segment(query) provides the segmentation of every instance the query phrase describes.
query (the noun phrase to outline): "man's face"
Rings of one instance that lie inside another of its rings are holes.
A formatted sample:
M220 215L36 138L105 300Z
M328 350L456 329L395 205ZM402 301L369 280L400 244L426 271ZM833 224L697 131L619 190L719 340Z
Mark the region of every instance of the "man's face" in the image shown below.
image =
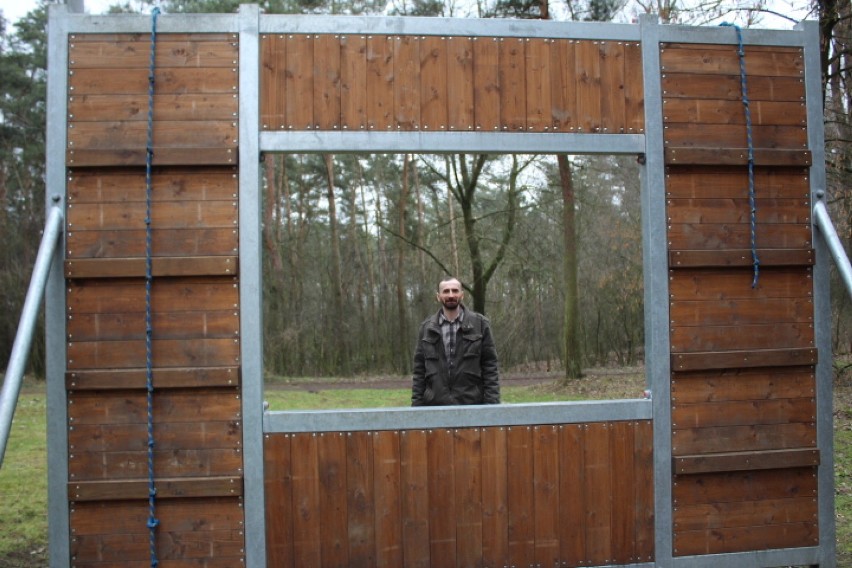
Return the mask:
M437 297L438 300L445 309L452 310L457 308L463 299L464 295L462 287L458 280L451 280L441 283Z

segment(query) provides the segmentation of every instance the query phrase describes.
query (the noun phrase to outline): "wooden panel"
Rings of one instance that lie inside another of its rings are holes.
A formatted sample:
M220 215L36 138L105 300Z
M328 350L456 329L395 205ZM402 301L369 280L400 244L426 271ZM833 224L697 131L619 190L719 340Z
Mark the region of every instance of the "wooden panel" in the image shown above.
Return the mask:
M625 59L624 46L622 42L606 41L599 44L601 67L601 117L602 133L607 134L624 133L626 117L625 112Z
M738 471L818 466L820 462L820 453L818 449L803 449L758 451L760 452L732 452L678 457L673 460L673 471L676 475L687 474L698 474L711 472Z
M673 455L687 455L709 453L770 450L809 447L816 447L816 428L814 423L793 423L783 424L731 426L674 430L672 434L673 444L672 451Z
M474 56L474 108L476 129L484 131L496 131L501 130L501 111L500 104L501 82L499 70L500 52L497 38L474 38L473 42Z
M728 198L741 198L747 194L748 182L748 171L746 167L715 168L697 166L699 167L669 167L666 171L666 198L701 198L705 197ZM756 192L761 198L810 199L809 178L806 168L779 169L755 167L754 174Z
M447 97L451 87L448 77L448 56L454 59L453 73L459 73L459 61L455 59L456 53L451 54L447 53L451 46L448 42L447 38L435 36L425 36L420 39L419 46L420 65L419 72L419 82L420 120L423 130L430 131L442 131L448 129L448 107L456 106L456 101ZM459 86L458 91L463 94L465 89ZM461 45L455 45L451 47L458 49ZM472 86L472 80L467 86Z
M560 478L559 485L560 505L560 529L559 533L561 557L570 566L581 566L586 558L586 542L585 519L587 508L586 501L587 495L585 490L586 484L585 446L584 425L560 425L560 451L559 456Z
M738 101L742 100L741 81L739 75L684 74L664 73L661 78L663 96L667 98L678 97L697 99L721 99ZM771 76L767 77L749 76L747 80L749 99L753 104L758 101L793 102L803 102L805 98L804 80L800 77L785 77Z
M156 68L176 68L193 67L198 68L221 67L232 68L238 64L238 35L232 35L226 42L219 36L208 38L203 34L194 34L177 39L168 34L160 33L157 39L155 53ZM151 45L150 37L139 37L121 35L110 40L92 41L79 41L75 39L69 42L69 68L74 70L86 68L105 69L149 69Z
M200 94L188 93L184 94L154 95L154 121L236 121L238 109L236 94ZM102 95L91 94L68 97L68 116L74 123L89 122L132 121L147 122L148 116L148 95L139 94L127 95Z
M601 95L601 68L600 53L598 42L586 41L580 41L575 44L576 68L577 96L577 127L579 131L587 133L596 133L600 131L602 122Z
M227 367L217 368L153 369L153 383L155 389L238 386L240 384L239 367ZM118 370L112 369L107 371L99 370L89 370L75 371L66 373L66 389L71 390L98 390L131 389L145 388L147 379L145 369Z
M198 450L238 448L241 444L241 431L237 421L218 421L214 419L203 422L165 422L158 420L153 427L157 450L178 450L189 448ZM143 423L114 425L110 424L91 425L87 424L75 426L69 435L69 450L80 452L102 452L139 451L147 449L147 425ZM72 397L71 404L75 402Z
M728 250L669 250L669 266L673 268L724 267L744 267L753 265L752 251L747 249L732 249ZM814 249L756 249L761 267L780 266L794 266L813 265L815 261Z
M667 221L672 224L685 223L748 223L750 219L750 203L746 195L739 198L668 199L666 203ZM810 201L804 198L794 199L764 198L759 196L754 203L759 224L788 223L810 223Z
M165 201L152 204L150 220L155 230L169 229L231 227L237 226L237 204L234 200L220 201ZM116 230L132 227L145 228L147 209L143 202L125 202L123 203L85 203L69 204L67 208L66 224L75 231L96 230Z
M644 94L641 43L625 43L625 89L626 125L628 133L644 133Z
M584 485L586 511L585 520L586 542L586 559L592 565L600 565L607 564L612 552L612 478L613 470L610 463L610 450L611 426L607 423L595 423L585 425L584 466L585 464Z
M285 82L286 60L286 41L284 35L262 35L260 42L260 55L261 59L260 72L260 111L261 129L266 130L286 129L286 95Z
M366 86L367 96L366 119L368 129L385 130L391 130L393 123L394 94L392 84L394 79L393 68L393 38L389 36L367 36L366 62L367 66Z
M154 153L167 153L173 148L237 148L237 125L234 120L222 121L201 120L197 121L165 121L161 120L154 123ZM77 122L70 125L68 132L68 142L77 156L82 150L94 150L145 149L147 138L147 122L128 121L114 122Z
M243 495L242 479L238 477L205 477L207 478L156 479L157 499L193 498L204 497L231 497ZM114 481L77 481L68 485L68 491L69 499L73 502L144 499L148 498L151 484L148 480Z
M800 348L796 349L766 349L758 351L741 351L686 353L676 353L672 355L671 367L674 371L686 371L759 367L781 367L790 366L813 365L817 363L817 350L813 348Z
M400 460L402 497L401 501L402 511L402 539L404 554L404 567L409 568L430 568L429 533L429 508L430 496L428 491L427 442L427 432L420 430L402 431L400 439Z
M698 70L706 74L740 75L740 61L737 45L679 44L665 44L661 47L660 56L661 70L668 74ZM746 76L801 77L804 71L804 60L801 48L789 47L767 47L750 45L745 47Z
M482 453L482 497L483 565L488 566L502 566L506 564L509 555L508 524L508 480L509 476L507 452L507 431L504 427L484 428L481 435Z
M555 39L550 41L550 64L552 115L552 128L557 131L572 131L576 128L577 107L577 95L575 43L565 39Z
M376 567L397 567L402 565L402 530L400 500L400 470L399 431L379 431L373 435L373 458L376 532Z
M508 543L509 561L511 565L524 565L535 556L534 494L530 480L534 479L534 463L532 433L532 428L527 426L509 427L507 433L508 470L511 474L508 479Z
M758 299L771 298L800 298L812 296L812 278L810 269L770 268L761 271L758 286L751 289L751 270L693 269L670 270L670 291L672 301L696 300L709 301L724 301L742 298Z
M209 311L156 313L152 315L153 339L228 338L235 338L239 336L239 314L234 309ZM84 341L144 339L147 331L144 312L131 314L109 313L80 314L69 319L66 326L67 337L71 341Z
M549 131L552 125L552 90L550 72L550 40L539 38L529 38L525 45L525 74L526 126L528 131L538 132Z
M291 436L287 434L266 434L264 438L264 498L265 502L267 566L289 567L294 566L293 535L295 516L289 513L293 510L291 446Z
M609 558L617 564L625 564L633 560L636 554L634 537L635 523L633 507L635 506L635 492L639 490L634 482L628 483L621 481L616 474L612 484L612 516L611 523L612 553ZM634 437L635 425L628 422L615 422L611 424L610 449L610 459L611 467L614 471L629 472L634 471Z
M816 521L811 522L782 524L751 527L738 527L727 529L714 529L710 531L683 531L675 534L674 543L675 556L683 556L740 552L745 551L778 549L816 546L820 540Z
M154 277L203 276L231 276L236 274L239 264L236 256L207 256L203 257L156 258L152 259L151 272ZM137 258L102 259L79 259L64 262L64 273L66 278L113 278L144 277L147 272L147 259Z
M156 393L154 399L153 412L157 420L156 426L164 426L168 423L177 423L184 424L196 422L201 423L215 421L237 421L241 415L241 403L237 389L190 389L186 390L170 390ZM123 424L145 425L147 421L147 401L145 392L127 392L108 395L104 393L81 391L69 396L68 414L69 420L79 427L86 425L96 425L117 426ZM79 439L79 444L108 444L108 440L85 440L83 435L69 434Z
M500 38L498 42L499 59L498 66L500 110L500 124L502 130L511 131L526 131L526 107L527 101L525 85L525 43L524 38Z
M483 555L483 507L482 486L483 480L480 430L476 428L462 428L454 431L454 445L453 449L456 496L455 505L457 566L476 566L481 562Z
M745 124L745 113L743 104L739 101L725 100L691 99L670 98L663 100L664 121L670 123L735 124ZM796 125L803 126L807 124L806 108L804 102L755 101L749 104L752 125Z
M754 299L744 298L714 302L703 302L675 301L670 304L670 322L672 327L682 328L692 326L698 327L720 325L751 325L763 323L813 322L813 301L809 298L792 299L788 298L779 299L771 298Z
M197 532L193 531L181 532L169 532L161 531L162 536L157 540L157 559L167 565L172 560L196 559L200 561L210 556L221 558L230 558L231 565L243 564L244 544L243 531L233 530ZM100 536L80 536L72 539L71 556L82 561L96 562L123 566L128 558L144 559L149 556L149 538L146 530L135 534ZM75 560L75 567L79 565Z
M815 468L796 468L783 470L767 470L747 472L730 472L707 475L699 475L677 476L673 488L673 503L677 509L697 504L711 504L725 502L750 501L759 501L817 496L817 480Z
M195 339L190 341L182 340L155 340L152 347L154 364L158 367L170 367L209 366L218 367L238 364L240 353L238 340L230 339ZM68 369L143 368L146 364L145 340L131 341L72 342L67 345Z
M787 368L770 369L760 368L673 374L671 386L671 400L680 403L698 403L733 400L764 400L813 397L815 393L815 375L813 367L791 367Z
M232 165L238 163L238 153L235 147L202 147L186 146L176 147L156 147L152 163L154 167L191 165L204 166L213 166ZM145 166L147 159L147 151L143 145L136 148L80 148L66 150L66 164L72 167L94 167L98 166L111 167Z
M816 419L816 404L814 398L803 398L799 399L781 399L742 401L706 402L692 404L686 403L672 403L672 426L676 429L739 425L790 423L800 422L809 423Z
M367 567L376 565L376 528L375 517L373 451L373 434L366 432L347 433L347 487L348 499L347 503L349 554L351 565Z
M238 83L237 68L181 69L179 73L171 69L159 69L155 70L155 82L158 95L193 93L225 93L232 94L236 91ZM70 94L74 96L93 94L110 94L114 95L147 93L149 83L148 69L124 70L120 73L107 73L98 69L77 69L68 79Z
M313 75L314 81L314 126L319 129L326 130L338 130L341 125L341 93L340 89L341 77L341 49L339 37L327 34L315 36L314 45Z
M642 421L636 423L634 434L634 472L633 476L634 490L634 506L633 510L636 560L650 562L654 560L655 538L654 511L654 459L653 426L652 421Z
M533 430L533 495L534 503L535 561L538 566L558 566L560 561L559 525L566 520L560 518L559 453L560 447L558 426L535 426Z
M216 308L221 309L237 308L239 302L237 281L232 278L198 279L187 278L157 281L151 291L152 312L163 312L209 311ZM141 280L101 281L97 280L75 281L68 286L67 297L68 312L72 314L93 313L145 313L145 281Z
M729 148L733 147L744 148L748 146L746 127L738 125L716 124L704 125L700 128L695 128L695 125L676 123L668 123L664 131L664 142L666 146L716 148ZM754 147L759 148L807 149L807 130L800 126L781 126L752 126L752 138Z
M165 530L187 531L194 529L199 531L233 529L239 528L243 522L243 514L240 498L236 497L217 497L206 499L169 499L157 504L157 516ZM148 502L147 497L137 500L106 501L102 503L79 501L70 509L70 518L73 535L98 535L137 532L147 535ZM180 481L186 485L190 483L191 479Z
M366 37L361 35L347 35L341 37L340 70L341 104L341 127L345 130L363 130L367 124L366 118L367 98L367 48Z
M812 497L801 497L796 498L724 503L702 504L679 507L674 514L676 526L682 531L723 528L728 527L745 527L797 522L815 522L817 518L817 508L816 499Z
M421 89L420 84L420 39L415 36L396 36L393 40L393 75L394 115L393 128L405 131L417 130L420 126Z
M730 248L737 249L750 248L751 240L751 229L748 223L740 224L690 224L670 225L667 234L670 250L695 249L709 249ZM813 246L812 235L812 228L810 224L793 224L775 225L770 224L757 226L757 248L773 248L788 249L792 248L809 249Z
M753 324L752 325L712 326L674 327L670 328L671 350L675 353L704 352L737 350L788 349L808 348L814 346L814 332L813 325L808 323L783 323Z
M229 200L234 203L238 198L237 169L233 167L218 168L157 168L152 171L152 181L151 201L156 204L161 202L218 201ZM68 172L66 189L68 202L75 205L86 203L118 203L137 202L144 203L146 199L146 176L144 170L126 170L90 171L73 169Z
M454 505L456 494L454 464L455 466L453 435L451 430L439 429L431 432L427 442L427 459L429 472L428 491L430 497L429 510L430 544L430 558L433 566L456 566L456 513Z
M664 157L666 165L706 165L729 166L747 166L749 158L748 149L741 146L737 148L726 148L716 147L704 148L667 146L664 151ZM752 154L754 166L771 166L794 167L808 166L812 164L812 154L809 150L795 149L776 149L754 148Z
M473 129L475 124L474 112L474 46L476 42L472 38L462 37L451 37L446 40L447 58L447 88L446 99L448 106L448 129L465 131ZM476 98L477 105L482 104Z
M286 106L285 116L288 129L303 130L314 128L314 103L315 99L313 69L315 41L312 36L300 35L288 35L286 42L285 94Z
M183 450L159 451L154 451L154 466L158 476L165 477L190 477L235 476L242 475L243 467L242 454L241 450L225 449L210 449L204 450L187 449ZM79 452L72 454L69 459L69 477L70 481L100 479L107 480L143 478L147 476L147 451L118 451L116 452Z
M220 255L231 256L238 252L238 232L235 228L221 229L165 229L152 231L152 248L154 257L187 257ZM108 231L85 231L68 233L66 241L66 257L70 259L89 258L110 258L145 257L145 230L110 230Z
M330 567L349 567L347 528L346 439L343 433L321 433L318 438L318 461L320 492L322 565Z
M295 566L320 566L322 557L321 538L320 494L318 458L317 434L295 434L291 441L293 514L300 521L294 523L293 540Z

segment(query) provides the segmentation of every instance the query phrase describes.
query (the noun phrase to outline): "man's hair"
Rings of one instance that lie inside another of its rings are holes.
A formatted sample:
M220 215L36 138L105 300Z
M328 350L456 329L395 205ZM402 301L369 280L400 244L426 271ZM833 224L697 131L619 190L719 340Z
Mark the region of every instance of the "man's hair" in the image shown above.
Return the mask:
M462 290L463 290L463 285L461 281L457 278L455 277L448 277L441 280L438 285L438 292L440 292L443 284L450 281L454 281L458 282Z

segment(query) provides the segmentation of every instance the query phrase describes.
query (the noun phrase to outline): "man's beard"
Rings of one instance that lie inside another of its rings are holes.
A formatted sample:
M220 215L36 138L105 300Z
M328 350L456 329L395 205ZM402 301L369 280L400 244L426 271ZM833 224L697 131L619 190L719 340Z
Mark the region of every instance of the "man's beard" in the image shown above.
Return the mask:
M459 306L460 302L459 300L449 299L442 301L442 303L443 307L449 310L453 310L457 308Z

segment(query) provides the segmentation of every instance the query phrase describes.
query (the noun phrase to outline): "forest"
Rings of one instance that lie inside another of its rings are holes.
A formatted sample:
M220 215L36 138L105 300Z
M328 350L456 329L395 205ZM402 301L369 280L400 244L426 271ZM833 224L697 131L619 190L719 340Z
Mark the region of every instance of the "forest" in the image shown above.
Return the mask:
M264 351L266 373L289 376L405 375L409 371L417 326L434 309L437 282L446 275L456 276L465 284L466 304L491 318L503 369L529 371L558 371L568 378L580 377L583 367L642 364L644 339L640 167L636 155L357 155L269 155L263 159ZM515 0L461 4L439 0L394 1L386 4L347 0L272 0L260 3L266 13L365 14L460 17L500 17L629 22L640 13L655 13L666 23L712 24L731 19L743 26L766 26L768 17L791 26L802 18L818 20L821 33L829 207L847 251L852 235L852 145L850 66L852 9L846 0L822 0L779 11L776 3L711 0L689 4L684 0L564 0L552 3ZM0 269L0 363L6 367L44 221L45 157L46 4L42 3L15 24L0 17ZM835 274L832 293L835 353L850 351L850 301ZM237 0L173 0L157 3L164 12L233 12ZM31 373L44 375L44 341L38 337L31 356ZM138 1L115 4L109 11L150 13L153 3Z

